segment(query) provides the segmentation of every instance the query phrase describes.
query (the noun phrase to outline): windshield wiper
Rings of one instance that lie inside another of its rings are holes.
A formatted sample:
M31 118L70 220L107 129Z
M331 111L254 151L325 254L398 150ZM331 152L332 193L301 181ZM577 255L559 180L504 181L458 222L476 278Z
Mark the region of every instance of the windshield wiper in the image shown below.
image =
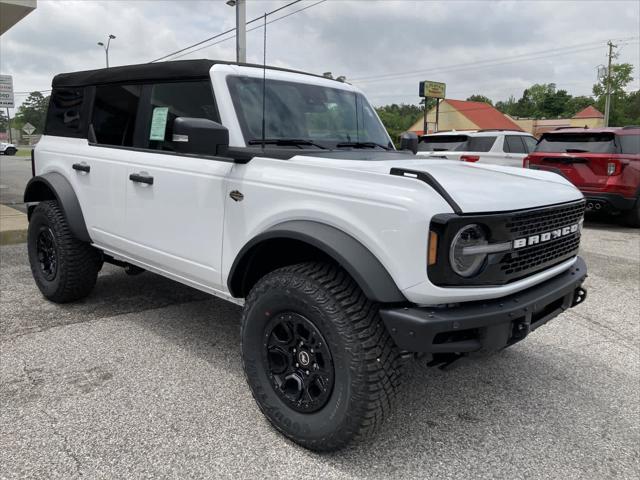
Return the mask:
M287 138L268 138L263 140L261 139L252 139L247 142L250 145L260 145L264 143L266 145L289 146L313 146L322 149L327 149L327 147L321 145L314 142L310 140L305 139Z
M336 145L337 148L345 147L362 148L374 148L378 147L389 151L389 147L373 142L341 142Z
M590 152L588 150L572 148L569 148L564 151L567 153L586 153Z

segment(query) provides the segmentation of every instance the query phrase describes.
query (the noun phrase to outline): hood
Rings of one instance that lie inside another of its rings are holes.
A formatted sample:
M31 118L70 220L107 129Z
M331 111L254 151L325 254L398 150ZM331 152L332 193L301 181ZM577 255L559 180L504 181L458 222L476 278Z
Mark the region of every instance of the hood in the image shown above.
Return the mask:
M554 173L520 168L462 162L453 160L425 159L405 155L400 159L398 153L393 151L393 155L377 155L374 161L362 160L340 159L317 156L295 156L290 161L318 165L389 175L391 168L403 168L427 173L436 180L460 207L463 213L477 213L519 210L574 201L583 198L582 193L563 177ZM424 182L424 188L432 188ZM419 179L406 180L419 182Z

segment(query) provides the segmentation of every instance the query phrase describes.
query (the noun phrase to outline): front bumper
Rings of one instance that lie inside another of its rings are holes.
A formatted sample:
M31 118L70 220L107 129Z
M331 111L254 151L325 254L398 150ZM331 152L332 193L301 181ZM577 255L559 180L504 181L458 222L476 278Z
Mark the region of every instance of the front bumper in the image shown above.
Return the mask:
M581 286L587 275L587 267L582 257L577 257L576 261L570 269L541 284L509 296L484 302L472 302L453 307L436 308L432 307L412 307L380 308L380 315L397 346L404 351L431 353L462 353L499 350L521 340L534 330L568 309L583 301L587 293Z

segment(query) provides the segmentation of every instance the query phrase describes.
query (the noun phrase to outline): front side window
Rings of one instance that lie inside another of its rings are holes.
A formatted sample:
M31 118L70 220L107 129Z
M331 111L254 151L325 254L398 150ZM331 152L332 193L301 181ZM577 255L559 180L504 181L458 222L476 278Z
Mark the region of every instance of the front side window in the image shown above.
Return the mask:
M97 144L120 146L132 146L138 106L142 86L136 85L105 85L96 87L96 91L92 117L92 126Z
M207 79L206 81L198 81L155 84L151 86L151 107L148 120L149 128L146 140L147 144L146 148L170 151L175 151L172 140L173 132L173 124L176 118L181 117L203 118L218 122L219 120L210 83Z
M362 95L352 91L309 84L267 79L264 88L264 118L265 138L272 140L286 140L294 139L305 140L327 148L340 148L341 144L350 143L371 142L387 148L391 146L388 136L373 109ZM247 145L259 144L262 137L263 105L263 82L261 78L230 76L227 80L236 113Z

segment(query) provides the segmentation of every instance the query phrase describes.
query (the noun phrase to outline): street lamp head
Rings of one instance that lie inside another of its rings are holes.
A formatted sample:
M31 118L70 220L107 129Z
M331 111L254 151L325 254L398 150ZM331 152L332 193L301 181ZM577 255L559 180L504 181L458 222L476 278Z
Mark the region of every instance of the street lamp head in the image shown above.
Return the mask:
M102 42L97 42L97 45L102 46L104 46L104 43Z
M115 35L109 34L109 38L111 39L115 39L116 37Z
M227 5L232 7L236 6L236 0L227 0L226 3Z

